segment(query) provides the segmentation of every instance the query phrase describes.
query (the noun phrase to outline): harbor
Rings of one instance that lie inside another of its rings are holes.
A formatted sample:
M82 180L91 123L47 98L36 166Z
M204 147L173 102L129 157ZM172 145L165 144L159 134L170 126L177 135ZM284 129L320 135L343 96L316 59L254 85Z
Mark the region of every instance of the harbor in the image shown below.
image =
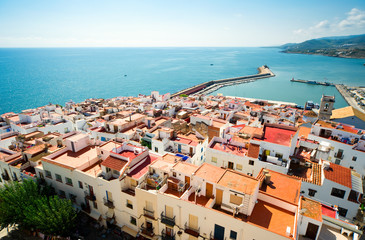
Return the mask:
M218 80L214 80L202 83L189 88L184 89L176 93L172 94L172 97L176 96L185 95L209 94L223 87L233 85L251 82L264 78L274 77L275 75L269 68L267 65L264 65L258 68L258 74L239 77L223 79Z

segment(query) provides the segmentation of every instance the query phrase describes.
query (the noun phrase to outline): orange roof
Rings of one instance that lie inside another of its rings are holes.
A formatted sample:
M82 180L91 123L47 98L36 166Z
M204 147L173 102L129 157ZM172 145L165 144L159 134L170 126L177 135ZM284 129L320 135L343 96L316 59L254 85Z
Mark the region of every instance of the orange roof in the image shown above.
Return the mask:
M236 191L252 195L259 184L258 180L238 172L230 170L226 170L226 171L217 183L220 185Z
M336 164L330 163L330 167L328 169L324 169L324 172L325 178L329 180L350 188L352 188L351 177L351 169L341 166Z
M195 176L199 177L208 181L215 183L217 183L222 176L224 174L225 170L219 167L206 163L205 163L200 166L200 168L195 172Z
M248 157L254 158L258 158L260 150L260 146L255 144L249 144L248 151Z
M309 133L311 132L311 128L302 126L299 128L299 131L298 136L300 137L305 136L303 137L308 138Z
M128 162L112 156L108 156L101 164L102 165L109 168L114 170L121 171L122 169Z
M260 191L274 197L296 205L298 205L300 194L301 182L300 180L290 176L277 172L270 170L268 170L271 177L271 181L269 185L263 183L260 189ZM263 168L257 177L257 179L264 180Z
M194 173L199 167L195 165L189 163L183 162L178 162L173 168L175 171L183 173L186 175L192 175L192 173Z
M318 221L322 221L322 204L318 202L308 198L302 197L301 200L301 214L305 216L314 219Z

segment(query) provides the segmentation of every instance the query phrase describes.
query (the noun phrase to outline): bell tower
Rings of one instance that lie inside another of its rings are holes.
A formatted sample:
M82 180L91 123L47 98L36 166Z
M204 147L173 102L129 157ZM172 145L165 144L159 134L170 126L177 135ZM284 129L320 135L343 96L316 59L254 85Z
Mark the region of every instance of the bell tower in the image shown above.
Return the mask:
M330 120L330 118L332 114L333 106L335 102L335 96L330 96L322 95L319 112L318 117L319 120Z

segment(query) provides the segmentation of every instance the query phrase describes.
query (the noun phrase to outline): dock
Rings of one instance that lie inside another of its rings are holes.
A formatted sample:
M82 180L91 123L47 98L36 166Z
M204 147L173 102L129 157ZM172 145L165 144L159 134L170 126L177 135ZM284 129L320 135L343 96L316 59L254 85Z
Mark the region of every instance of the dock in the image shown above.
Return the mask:
M316 85L331 86L335 86L335 84L328 82L321 82L312 80L308 80L294 79L294 78L289 81L294 82L296 82L309 84Z
M208 81L180 91L173 94L172 93L172 97L179 96L183 94L188 95L206 94L205 95L212 93L220 88L227 86L239 84L256 81L256 80L264 78L274 77L275 75L269 68L269 67L265 65L258 68L258 74L239 77L231 78L216 80Z
M344 84L336 84L335 86L338 91L349 105L363 113L365 113L364 109L361 108L356 101L349 93L346 89Z

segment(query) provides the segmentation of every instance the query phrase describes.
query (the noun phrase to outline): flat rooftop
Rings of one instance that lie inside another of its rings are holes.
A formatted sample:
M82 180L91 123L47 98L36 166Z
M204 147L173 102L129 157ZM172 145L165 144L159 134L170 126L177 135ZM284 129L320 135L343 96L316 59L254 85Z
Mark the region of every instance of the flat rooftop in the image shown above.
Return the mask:
M222 177L225 172L225 170L221 168L207 163L203 163L200 167L195 173L195 176L206 180L207 181L215 183L217 183L221 177Z
M290 146L290 143L292 138L296 133L296 131L294 130L285 129L276 127L268 126L266 126L265 128L264 135L264 139L262 140L269 142L285 146Z
M52 159L52 162L55 162L75 168L79 167L89 161L97 157L97 152L95 147L91 147L89 146L77 152L67 151L64 153L59 155Z
M285 236L286 236L286 232L288 225L291 229L291 235L294 236L293 229L295 222L295 213L286 210L278 207L269 203L260 200L256 203L252 213L248 220L248 222L259 226L267 229L272 232Z
M302 215L313 219L321 222L322 220L322 207L321 203L318 202L308 198L302 197L301 202L301 209Z
M254 192L257 187L258 189L259 182L258 180L238 172L229 170L226 170L225 172L218 182L219 185L229 188L236 191L251 195L253 195Z
M184 174L189 176L196 171L199 167L200 166L196 166L196 165L184 162L178 162L173 168L175 171L180 172Z
M301 184L301 180L295 178L284 174L269 170L268 171L271 176L271 180L270 184L263 183L260 189L260 191L272 196L298 206L299 201ZM262 170L256 178L264 180L264 175Z
M113 150L115 148L117 148L121 146L121 144L117 142L113 141L110 141L100 146L100 149L107 151L109 151L109 152Z
M248 151L246 148L237 146L236 145L226 144L219 142L214 142L211 146L210 148L220 151L239 156L246 156L248 152Z

